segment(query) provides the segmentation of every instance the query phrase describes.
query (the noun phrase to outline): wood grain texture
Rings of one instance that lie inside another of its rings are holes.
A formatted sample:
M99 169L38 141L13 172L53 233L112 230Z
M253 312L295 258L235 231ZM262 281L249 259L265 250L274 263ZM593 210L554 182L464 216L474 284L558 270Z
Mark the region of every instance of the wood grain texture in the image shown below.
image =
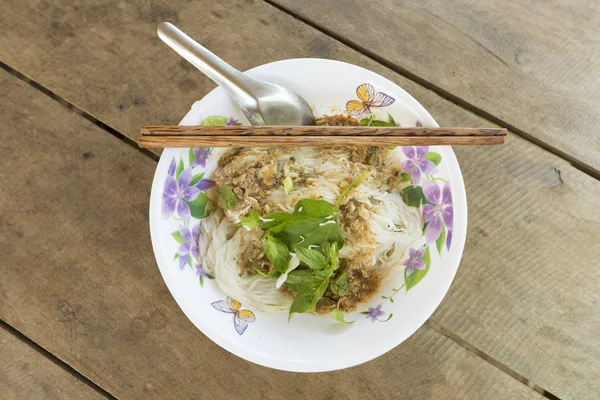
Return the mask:
M597 133L600 120L600 2L593 0L538 0L527 2L517 0L503 1L457 0L447 1L423 0L381 0L366 2L358 0L269 0L371 54L375 57L447 93L450 97L459 99L541 141L594 168L597 174L600 169L600 137Z
M188 135L182 136L162 135L139 136L137 141L139 146L145 148L170 148L227 147L309 147L354 146L420 146L443 145L461 146L486 145L499 145L505 142L504 136L403 136L289 136L198 136Z
M106 398L45 357L5 329L0 328L0 381L0 386L3 400L41 399L64 399L73 400L78 399L87 400L104 399Z
M540 395L435 331L424 327L401 346L374 361L348 370L321 374L286 373L257 366L229 354L200 333L180 311L163 283L152 254L147 219L149 183L154 173L154 162L6 73L0 73L1 106L7 118L0 131L0 178L5 184L0 194L0 253L4 255L0 261L0 316L18 329L119 398L237 399L330 398L364 399L413 398L477 399L506 398L541 399Z
M465 177L470 213L469 238L459 274L440 311L433 316L461 337L504 364L562 398L588 398L600 391L598 343L593 326L598 324L598 302L589 289L600 286L594 263L598 258L599 221L595 205L600 195L597 182L578 172L567 163L511 135L506 146L456 149ZM0 18L0 55L3 60L134 139L140 127L149 123L175 124L191 104L214 86L158 41L154 33L156 23L168 19L241 69L283 58L310 56L339 59L366 67L396 82L418 99L442 126L487 126L482 120L259 1L199 2L173 1L131 2L90 0L73 8L68 1L9 2ZM123 170L100 164L102 180L110 180L117 188L105 184L98 190L92 177L84 180L86 187L104 195L99 206L64 182L61 190L93 211L91 218L109 222L120 230L98 233L83 209L67 211L74 202L68 198L58 200L67 209L43 224L69 228L69 233L54 232L54 247L66 233L99 240L104 246L93 251L97 258L84 260L86 274L78 273L79 253L71 256L63 243L53 255L51 274L78 285L39 288L38 303L51 299L44 309L31 311L22 295L33 290L24 284L14 288L12 317L31 331L40 332L56 323L55 303L61 293L77 295L71 303L82 304L90 288L108 283L109 287L86 303L100 332L104 321L110 321L109 333L129 338L130 347L120 344L109 355L97 349L111 346L113 338L107 334L76 346L79 354L93 348L95 364L83 363L86 373L109 380L118 377L114 384L135 393L140 378L166 385L174 364L161 365L161 356L176 357L188 371L220 370L234 357L218 350L204 350L205 342L195 337L188 343L174 345L172 341L183 340L182 331L195 329L186 320L171 322L178 311L159 280L145 229L134 229L133 212L145 215L152 172L141 168L142 157L134 165L122 164ZM65 139L71 165L62 169L82 168L80 154L94 152L94 142L73 143ZM63 356L71 354L65 332L44 341ZM25 223L13 217L1 232L15 242ZM330 381L346 375L347 371L298 382L322 384L333 391ZM119 293L130 290L117 280L127 276L141 284L125 301ZM28 247L4 259L27 265ZM110 273L86 275L99 261L109 256L111 261L101 265ZM348 390L368 393L358 373ZM190 353L206 358L221 354L212 362L185 361ZM142 352L145 361L159 366L150 373L136 361ZM101 153L115 163L120 154L117 148ZM277 394L295 395L274 379ZM156 333L156 325L168 315L171 323ZM271 378L260 368L241 371ZM48 232L43 230L34 238L45 244ZM174 375L172 385L180 387L185 377ZM208 395L222 394L221 389L209 386ZM137 343L148 338L148 346L138 351ZM389 360L375 368L384 375ZM35 119L31 114L20 112L22 120ZM441 310L453 313L454 321L444 317ZM290 374L275 374L276 379L287 379ZM60 137L71 137L73 131L64 131ZM29 269L21 279L31 281ZM384 398L383 392L375 392L373 398ZM135 246L126 240L135 235ZM121 200L122 193L136 193ZM398 366L392 373L405 374ZM392 382L396 390L405 384ZM559 276L557 283L545 278ZM148 307L161 301L157 310ZM370 386L374 375L366 376ZM87 243L79 238L77 246ZM148 64L149 54L155 62Z

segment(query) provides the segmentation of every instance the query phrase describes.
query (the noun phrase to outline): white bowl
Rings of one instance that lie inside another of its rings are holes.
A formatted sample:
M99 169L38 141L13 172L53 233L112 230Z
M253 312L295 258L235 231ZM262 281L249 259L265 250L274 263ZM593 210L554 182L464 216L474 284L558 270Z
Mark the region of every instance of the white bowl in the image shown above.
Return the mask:
M179 251L183 254L187 245L181 245L201 222L203 195L192 201L193 217L184 222L177 211L171 216L163 216L163 193L167 179L173 180L177 174L171 163L184 167L185 171L180 177L181 181L195 158L190 149L165 149L159 162L153 183L150 204L150 225L153 248L160 271L173 296L187 317L207 336L217 344L240 357L258 364L282 370L304 372L328 371L350 367L378 357L403 342L425 322L438 306L448 290L458 268L466 237L467 209L464 185L459 166L451 147L438 146L427 149L396 149L404 161L409 160L404 150L420 161L427 152L426 159L440 163L431 170L431 163L420 163L428 170L414 186L418 196L420 186L436 184L442 193L444 185L450 188L454 222L444 225L444 232L451 232L452 241L438 239L427 246L425 236L412 247L428 249L423 257L427 268L423 270L414 269L408 278L409 290L405 287L406 259L398 260L398 266L382 284L380 292L355 312L347 315L345 319L356 321L350 325L337 324L330 316L296 314L289 324L286 312L267 315L254 310L255 320L247 323L246 330L234 326L235 312L218 311L215 303L227 299L227 294L218 289L214 280L204 279L198 272L195 257L188 254L188 261L180 269L180 262L185 256L176 258ZM394 83L373 72L347 63L321 59L291 59L263 65L247 71L250 76L286 86L297 92L313 106L316 115L342 113L349 100L358 100L356 89L366 83L372 86L374 93L382 92L392 97L395 102L384 107L370 107L376 119L387 120L388 112L400 126L438 126L429 113L410 95ZM199 125L206 117L218 115L248 124L242 113L221 89L217 88L195 103L182 121L181 125ZM216 166L216 158L209 153L205 168L201 163L191 168L194 177L206 171L207 177ZM185 206L182 202L180 209L185 216ZM439 207L449 207L448 201Z

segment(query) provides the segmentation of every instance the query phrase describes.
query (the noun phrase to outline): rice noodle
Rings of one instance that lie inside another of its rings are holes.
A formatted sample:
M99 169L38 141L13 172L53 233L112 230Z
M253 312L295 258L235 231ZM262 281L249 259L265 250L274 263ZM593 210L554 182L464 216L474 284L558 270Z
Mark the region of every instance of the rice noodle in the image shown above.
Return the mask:
M418 208L407 206L400 195L401 183L396 177L402 166L390 151L383 149L373 155L374 161L365 156L369 162L358 160L363 155L350 148L299 148L295 149L242 149L232 156L226 153L222 156L229 161L218 167L212 177L217 183L230 185L240 198L237 205L228 211L218 209L202 222L199 247L202 266L215 276L217 285L228 295L255 309L265 311L287 310L294 299L276 288L274 279L259 275L240 277L241 266L244 261L240 257L244 249L260 243L261 229L245 230L234 225L249 211L259 211L261 216L277 211L292 212L297 201L305 198L322 199L335 204L343 188L365 171L369 172L368 178L357 188L351 190L340 212L347 212L349 216L342 225L345 241L339 256L351 262L351 268L358 268L382 277L388 274L390 269L400 265L405 252L412 242L420 238L423 227L423 220ZM287 196L280 182L288 176L295 180L293 191Z

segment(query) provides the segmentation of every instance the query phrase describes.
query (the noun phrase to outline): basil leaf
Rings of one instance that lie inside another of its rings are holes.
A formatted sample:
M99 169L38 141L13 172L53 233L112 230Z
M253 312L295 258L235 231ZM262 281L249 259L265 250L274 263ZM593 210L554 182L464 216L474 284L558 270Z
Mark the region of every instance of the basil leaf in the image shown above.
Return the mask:
M336 220L332 218L328 220L321 217L312 217L301 215L296 215L282 226L280 232L275 233L290 249L295 245L300 245L303 247L307 247L311 245L320 245L325 242L336 242L340 248L344 243L343 235L338 225Z
M325 258L319 251L299 246L294 246L294 251L299 260L305 264L310 268L319 270L324 268L327 266L327 262Z
M348 273L346 270L341 274L332 282L330 286L330 291L331 289L332 293L340 297L344 296L346 294L348 286Z
M238 200L235 194L230 187L226 185L222 185L219 189L219 196L218 200L219 204L224 210L228 210L235 206Z
M307 277L312 275L312 271L309 269L295 269L289 273L287 278L285 282L286 286L290 289L297 292L302 284L306 279Z
M330 203L324 200L303 199L296 203L294 211L294 215L302 215L316 217L326 217L334 215L334 210Z
M289 311L288 321L290 320L294 313L302 313L315 310L316 304L323 295L329 284L331 273L331 271L328 276L312 275L306 278L299 288Z
M283 181L283 187L286 194L286 195L290 193L293 189L293 181L291 177L289 176L287 176Z
M253 211L253 212L247 214L235 225L241 226L243 226L247 227L251 229L256 228L260 226L260 215L257 211Z
M351 324L355 322L356 321L345 321L343 313L336 307L332 312L332 317L337 321L346 324Z
M278 226L284 224L293 217L289 214L284 212L279 212L270 214L261 219L261 227L266 230L274 229Z
M276 270L282 273L285 273L289 265L290 258L291 258L288 247L280 240L274 237L268 232L261 237L261 241L263 245L265 253L275 269Z
M337 242L328 243L330 242L325 242L322 246L323 251L329 259L329 265L331 270L334 271L339 268L339 248Z

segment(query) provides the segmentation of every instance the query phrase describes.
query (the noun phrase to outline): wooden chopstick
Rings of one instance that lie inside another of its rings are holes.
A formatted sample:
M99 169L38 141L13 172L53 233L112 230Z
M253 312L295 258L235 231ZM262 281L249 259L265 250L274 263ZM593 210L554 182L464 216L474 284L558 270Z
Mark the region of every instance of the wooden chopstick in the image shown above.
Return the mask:
M486 145L505 143L506 129L496 128L419 128L344 126L151 126L142 128L138 141L139 147L154 148L177 147L278 147L366 145L382 146L431 145Z

